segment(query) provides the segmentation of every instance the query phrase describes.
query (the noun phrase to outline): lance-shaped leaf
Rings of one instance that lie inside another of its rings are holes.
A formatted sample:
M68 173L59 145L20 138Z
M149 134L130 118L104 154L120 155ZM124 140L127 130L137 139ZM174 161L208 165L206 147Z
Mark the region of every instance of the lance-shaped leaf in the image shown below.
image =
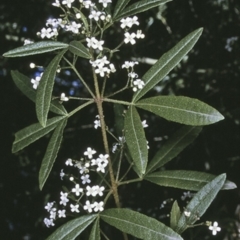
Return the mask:
M34 142L48 133L54 129L59 122L60 121L64 118L66 118L63 116L57 116L59 117L55 117L48 120L45 128L40 125L40 123L36 123L29 126L19 131L15 134L15 140L13 144L12 151L14 153L22 149L30 144Z
M161 186L178 188L188 190L194 191L198 191L204 186L215 178L216 176L212 174L201 172L196 171L180 170L165 170L167 171L162 171L153 173L145 176L144 179L145 179L156 184ZM226 180L222 188L222 190L228 190L236 188L236 184L230 181Z
M89 240L98 240L102 239L100 237L100 229L99 222L99 218L97 218L94 224L93 224L89 238Z
M160 5L168 2L172 0L141 0L127 7L112 20L117 21L123 18L143 12L155 7L156 7Z
M36 100L36 90L34 90L31 83L30 84L30 79L26 76L22 74L16 70L17 71L11 71L11 75L13 79L13 80L16 85L24 95L28 97L31 101L35 102ZM67 115L67 112L62 104L60 104L58 100L53 100L50 105L50 111L60 115Z
M170 50L166 53L147 71L141 79L145 82L145 86L141 89L137 91L133 97L133 102L135 102L141 98L143 96L157 84L174 68L193 47L199 38L202 32L202 28L201 28L194 31L181 40L181 41Z
M101 218L110 225L115 227L123 232L133 235L135 237L146 240L160 240L158 239L165 240L179 240L183 238L179 235L170 228L166 226L162 223L153 218L147 216L131 210L127 209L110 209L103 211L100 215Z
M172 208L170 214L170 227L174 230L176 229L178 221L179 221L181 214L181 212L177 201L175 200L172 206Z
M50 173L58 153L62 139L63 135L63 131L66 125L67 121L67 119L63 119L62 121L58 123L58 125L54 131L54 132L50 140L41 165L39 173L39 185L41 191Z
M119 13L119 11L120 13L122 9L123 10L129 2L131 0L118 0L115 6L113 16L113 20Z
M50 63L44 72L41 78L41 80L38 87L36 97L36 113L39 121L42 126L46 126L47 117L49 110L51 102L52 92L56 73L59 63L64 54L66 50L64 50L58 54Z
M187 125L197 126L206 125L212 124L224 119L224 118L217 110L210 106L196 99L191 98L187 97L177 96L157 96L159 97L154 97L141 100L135 104L138 107L154 113L155 114L168 120L171 121Z
M155 170L166 164L166 163L170 161L175 157L192 142L193 142L196 137L198 136L202 129L201 127L184 126L181 128L173 134L170 138L160 149L155 155L150 163L147 168L147 173L153 172Z
M69 221L60 227L45 240L73 240L82 232L94 221L97 216L98 215L86 215L82 216L73 220Z
M182 213L175 230L180 234L193 224L203 215L210 205L215 198L217 194L221 189L226 179L226 174L221 174L205 185L200 191L196 193L192 199L188 204L186 207L184 212L186 212L190 215L188 216L187 217L185 213Z
M34 55L49 52L50 52L61 49L66 49L68 46L69 45L64 43L53 41L40 41L42 42L38 42L25 45L14 49L9 51L2 55L5 57L21 57L23 56Z
M88 50L81 42L77 41L73 41L71 42L70 42L69 46L69 50L74 54L80 57L86 58L89 59L91 58L91 56Z
M137 172L139 176L142 176L145 172L147 164L148 156L147 142L146 139L141 120L135 107L134 106L130 106L125 116L125 123L124 121L125 129L125 137L127 145L133 161L136 167L138 172Z

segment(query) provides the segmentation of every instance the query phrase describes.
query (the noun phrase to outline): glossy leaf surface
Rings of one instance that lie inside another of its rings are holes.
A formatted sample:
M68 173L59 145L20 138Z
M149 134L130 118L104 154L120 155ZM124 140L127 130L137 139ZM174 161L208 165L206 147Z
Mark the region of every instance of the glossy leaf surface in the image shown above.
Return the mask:
M177 96L157 96L159 97L154 97L141 100L135 104L138 107L144 109L153 113L170 121L171 121L187 125L198 126L207 125L212 124L224 119L224 118L217 110L210 106L196 99L191 98L187 97Z
M198 192L197 192L187 206L186 205L185 212L191 213L190 214L190 216L186 216L183 212L179 220L177 225L176 230L180 234L187 229L187 227L193 224L203 215L210 205L215 198L217 194L221 189L226 179L226 174L221 174L208 183Z
M13 144L12 151L14 153L22 149L30 144L34 142L48 133L54 129L59 122L60 121L66 117L62 116L58 116L50 119L48 119L45 129L40 123L36 123L29 126L19 131L15 134L15 140Z
M2 55L5 57L19 57L32 55L55 51L55 50L64 49L68 47L68 44L63 43L54 41L40 41L42 42L38 42L25 45L14 49L9 51Z
M198 136L202 129L201 127L183 126L171 136L168 140L159 150L155 155L149 164L146 172L148 173L152 172L158 168L162 167L164 165L175 157L191 143Z
M138 114L137 110L132 106L130 106L125 116L125 124L124 122L125 128L125 137L127 145L133 161L137 169L138 176L142 176L145 172L147 164L148 156L147 142L146 140L145 133L143 129L142 123Z
M113 18L113 19L120 13L118 12L122 12L120 11L123 10L129 2L131 0L118 0L114 9Z
M155 219L134 211L127 209L110 209L103 211L100 215L101 219L108 223L110 225L115 227L123 232L130 234L140 239L149 240L178 240L182 239L180 235L179 235L170 228Z
M97 218L92 227L91 232L89 238L89 240L98 240L102 239L100 237L100 229L99 222L99 218Z
M211 181L216 177L215 175L203 172L194 171L182 170L165 170L167 171L162 171L153 173L145 176L144 179L159 185L161 186L178 188L188 190L194 191L198 191L204 186ZM228 190L236 188L236 186L234 183L227 180L224 184L222 188L222 190Z
M49 236L46 240L73 240L82 232L93 222L96 217L96 215L85 215L83 216L82 216L73 220L69 221L57 229L54 233Z
M37 117L41 125L44 126L46 125L47 118L51 102L52 94L53 87L56 73L59 63L63 56L65 52L65 50L64 50L56 56L55 57L50 63L45 70L42 76L37 90L36 99L36 111Z
M159 6L160 5L168 2L172 0L141 0L127 7L117 15L114 19L114 21L117 21L123 18L137 14L141 12L143 12L155 7Z
M184 58L193 47L198 40L202 32L202 28L201 28L194 31L188 35L184 38L170 50L166 53L147 71L141 79L145 82L145 86L141 90L137 91L133 97L133 102L135 102L141 98L143 96L157 84Z
M30 82L30 78L29 78L26 76L17 71L11 71L11 75L15 84L25 96L29 98L31 101L36 102L36 90L34 90L31 83ZM50 111L60 115L67 115L67 112L62 104L60 104L58 100L52 100L50 106Z
M176 229L178 221L179 221L181 214L181 212L177 201L175 200L172 206L172 208L170 214L170 227L174 230Z
M51 138L46 151L43 159L42 162L39 173L39 185L41 191L50 173L58 153L63 136L63 131L66 125L67 121L68 120L64 119L62 121L58 123L58 125L54 131L54 132Z
M91 56L88 50L81 42L77 41L73 41L71 42L70 42L69 46L69 50L74 54L80 57L86 58L89 59L91 58Z

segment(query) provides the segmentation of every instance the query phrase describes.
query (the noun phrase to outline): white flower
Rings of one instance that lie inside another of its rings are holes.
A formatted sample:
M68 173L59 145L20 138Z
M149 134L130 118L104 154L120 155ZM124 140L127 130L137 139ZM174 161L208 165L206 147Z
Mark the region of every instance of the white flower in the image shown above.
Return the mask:
M111 63L109 66L110 67L110 71L113 73L116 72L116 68L115 68L114 64Z
M61 195L60 200L61 198L60 205L62 205L66 206L66 204L69 200L67 197L68 193L66 193L60 192Z
M89 174L87 174L82 176L81 175L82 183L82 184L91 183L91 180L88 178L90 177Z
M65 93L61 93L60 100L63 101L68 101L69 99L69 98L65 96Z
M86 195L88 196L93 195L91 196L96 196L96 194L95 187L93 187L87 186L86 189L87 190Z
M123 35L125 35L125 37L124 41L126 44L130 42L132 45L136 43L135 39L136 35L135 33L131 33L131 34L128 32L127 32Z
M24 45L30 44L34 42L28 39L25 39L24 41Z
M103 49L102 44L103 46L104 42L103 40L99 41L96 41L95 45L95 49L99 49L101 52Z
M37 89L38 86L41 79L43 73L41 73L39 77L38 75L35 79L31 79L31 83L33 84L33 88L36 89Z
M128 77L133 78L131 79L136 78L139 76L134 72L130 72L128 75Z
M187 217L190 217L191 213L192 212L184 211L184 215Z
M96 41L97 41L95 37L90 37L92 38L86 38L87 44L87 45L90 49L91 47L95 49L95 45Z
M61 169L60 176L61 180L63 180L64 175L65 177L65 172L64 174L63 169Z
M50 217L51 219L55 219L56 217L56 208L53 208L50 212Z
M54 204L54 202L50 202L46 204L48 205L45 206L45 209L49 212L52 208L52 207Z
M84 152L84 155L87 155L89 159L92 159L92 155L96 153L96 151L95 150L90 148L89 146L87 149L88 150Z
M71 25L67 25L66 28L67 31L70 31L76 34L79 33L79 28L81 28L81 24L80 23L76 23L74 20L72 23L71 21Z
M98 159L96 160L98 160L98 164L103 164L101 165L107 166L108 162L109 155L108 154L102 155L104 154L100 154Z
M123 29L127 27L130 28L135 24L135 25L139 25L138 19L135 15L133 18L128 17L124 19L122 19L120 20L121 24L122 25L120 25L122 29L123 27Z
M70 158L66 160L65 164L68 166L69 164L69 166L73 166L72 159Z
M145 84L141 79L136 79L138 80L133 81L133 85L137 86L135 87L133 87L133 91L136 92L138 89L142 89Z
M76 196L79 196L82 191L83 193L83 189L81 188L80 187L78 183L77 185L76 183L75 188L72 189L72 192L75 192Z
M137 30L136 38L139 38L137 39L142 38L142 40L145 36L142 32L142 30Z
M101 127L100 120L95 120L94 123L94 128L97 129L99 127Z
M79 1L82 2L83 6L88 9L89 7L93 7L95 5L89 0L85 0L87 1Z
M99 202L94 202L94 208L95 206L94 210L95 212L102 211L104 210L103 206L104 204L102 200L101 202L97 203Z
M134 66L135 65L139 63L135 61L134 62L132 61L125 61L123 65L122 64L122 68L126 68L127 69Z
M106 165L102 164L98 164L98 166L96 170L97 172L101 171L99 172L105 173L105 169Z
M58 210L58 217L60 218L64 218L67 216L65 214L66 210Z
M94 208L94 205L89 202L91 201L86 201L85 205L83 206L84 210L87 210L90 214L92 212L92 208Z
M56 7L60 7L60 5L59 0L55 0L54 4L53 2L52 5Z
M216 221L212 224L214 225L209 226L209 230L211 230L213 235L216 235L218 231L221 231L221 229L222 228L218 227L218 223Z
M110 0L99 0L99 3L102 3L104 8L108 7L107 6L107 4L113 2Z
M77 19L80 19L81 18L81 14L79 13L78 13L75 15Z
M71 210L71 212L78 212L79 213L80 212L78 208L79 208L79 204L73 205L74 204L70 204Z
M97 184L95 187L96 196L98 193L99 196L103 196L103 192L105 189L105 187L101 186L100 188Z
M143 128L144 128L148 127L148 123L147 125L146 120L143 120L142 123Z
M41 28L41 33L40 34L41 38L46 38L44 37L51 38L52 36L51 31L53 30L50 28L45 29L47 28L43 28L42 30Z
M111 71L106 67L105 67L101 64L100 63L97 67L99 68L95 69L95 73L99 74L102 78L103 77L105 76L105 72L109 73L107 72Z
M56 225L53 223L53 219L50 219L44 218L44 223L47 227L52 226Z
M101 14L103 14L99 11L96 11L95 10L91 11L91 14L89 16L90 19L92 19L92 18L96 21L98 21Z
M71 4L76 0L63 0L62 3L63 5L67 5L69 9L70 7L71 9Z

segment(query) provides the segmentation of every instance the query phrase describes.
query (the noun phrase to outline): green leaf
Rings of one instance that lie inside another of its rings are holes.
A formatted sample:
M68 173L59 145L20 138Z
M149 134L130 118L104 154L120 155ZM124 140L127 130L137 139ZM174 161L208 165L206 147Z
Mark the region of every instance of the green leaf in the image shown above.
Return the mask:
M73 41L71 42L70 42L69 46L69 50L74 54L80 57L86 58L89 59L91 58L91 55L88 50L81 42L77 41Z
M100 237L100 229L99 222L99 218L97 218L91 230L90 237L89 235L89 240L98 240L102 239Z
M70 221L69 221L60 227L45 240L74 240L80 233L84 231L86 227L87 227L94 221L97 216L97 215L93 214L95 215L85 215Z
M147 173L148 173L152 172L158 168L162 167L164 165L175 157L192 142L193 142L196 137L198 136L202 129L201 127L183 126L171 136L169 140L165 143L155 155L150 163L147 168Z
M59 63L64 54L66 50L64 50L58 54L50 63L44 72L39 83L36 96L36 111L37 117L41 125L44 126L46 125L47 117L51 102L52 94L53 87L56 73Z
M147 143L141 120L135 107L134 106L130 106L125 116L125 137L128 148L134 163L138 171L137 174L141 177L143 173L144 174L146 169L148 158L148 154Z
M30 80L31 79L17 71L11 71L11 75L13 79L13 80L16 85L24 95L28 97L31 101L35 102L36 100L36 90L34 90L30 81ZM53 100L51 103L50 107L50 111L60 115L67 115L67 112L62 104L60 104L58 100Z
M177 96L157 96L159 97L154 97L141 100L135 104L136 106L151 112L170 121L177 122L182 124L196 126L207 125L212 124L224 119L224 118L217 110L210 106L196 99L191 98L187 97Z
M165 170L167 171L162 171L153 173L145 176L144 179L154 183L161 186L178 188L187 190L196 191L200 190L203 186L213 180L216 176L208 173L195 171L181 170ZM227 180L224 184L222 188L222 190L227 190L236 188L236 184Z
M58 123L60 121L66 117L63 116L58 116L48 120L45 128L43 127L38 123L33 124L19 131L15 134L15 140L13 144L12 151L14 153L22 149L30 144L34 142L48 133L54 129Z
M118 12L122 12L120 11L123 10L129 2L131 0L118 0L114 9L113 18L113 19L120 13Z
M179 235L170 228L166 226L162 223L153 218L147 216L131 210L127 209L108 209L99 214L102 220L106 222L110 225L115 227L123 232L133 235L135 237L146 240L179 240L183 238Z
M203 215L210 205L215 198L217 194L221 189L226 179L226 174L221 174L205 185L200 191L196 193L192 199L186 207L179 220L177 225L176 230L180 234L193 224ZM186 212L191 213L189 217L184 214L184 212Z
M58 125L55 130L51 138L49 143L40 168L39 175L39 185L41 191L50 173L58 153L63 136L63 132L67 122L67 119L63 119L62 121L58 123Z
M126 8L118 15L113 19L113 21L117 21L121 19L132 15L136 15L138 13L146 11L150 9L158 6L162 4L164 4L172 0L142 0L133 4Z
M178 221L179 221L181 214L180 207L179 209L178 202L175 200L172 207L170 214L170 227L174 230L176 229Z
M113 107L114 111L114 116L115 122L114 126L118 136L123 136L124 124L124 113L125 109L123 105L114 103Z
M19 57L38 54L49 52L50 52L61 49L66 49L68 46L69 45L64 43L53 41L40 41L42 42L38 42L25 45L14 49L9 51L2 55L5 57Z
M144 88L139 90L134 94L133 98L133 102L135 102L141 98L143 96L157 84L184 58L193 47L199 38L201 34L203 29L201 28L194 31L181 40L181 41L170 50L166 53L147 71L142 78L142 79L145 83L145 84Z

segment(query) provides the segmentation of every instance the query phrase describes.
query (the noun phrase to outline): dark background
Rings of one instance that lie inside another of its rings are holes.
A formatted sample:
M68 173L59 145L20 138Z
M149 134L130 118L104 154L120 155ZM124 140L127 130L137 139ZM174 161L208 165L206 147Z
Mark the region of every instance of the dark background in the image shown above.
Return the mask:
M138 15L141 22L140 26L147 37L132 47L124 47L121 52L121 59L116 59L119 63L132 57L147 57L157 59L190 32L200 27L205 28L202 35L192 51L188 54L189 58L169 74L169 78L162 82L160 86L164 86L161 94L169 94L182 95L197 98L214 107L225 116L225 120L213 125L205 127L197 140L181 153L176 159L166 166L167 169L185 169L203 171L215 174L227 173L228 179L240 185L240 154L239 150L240 142L240 31L240 2L236 0L175 0L168 3L162 15L166 22L162 21L157 17L159 12L157 8ZM45 239L54 230L45 228L42 222L43 218L47 217L44 208L47 201L52 201L58 198L61 187L59 172L68 157L79 156L92 140L96 139L97 148L102 149L101 145L98 141L99 132L94 131L91 126L97 111L91 108L74 117L68 124L64 136L64 142L51 175L42 192L38 186L38 172L45 149L50 135L42 139L16 154L11 154L11 146L14 139L14 133L31 124L37 122L33 103L28 100L15 86L10 75L10 70L17 70L33 78L34 71L29 68L29 63L33 62L43 65L48 63L51 55L41 56L11 59L0 58L0 83L1 99L0 104L1 120L0 195L0 239L13 240ZM50 3L43 0L27 0L23 1L0 0L0 54L22 45L21 37L37 40L36 34L44 25L47 18L51 16L58 17L58 9L52 7ZM239 189L221 192L201 220L218 221L222 231L213 237L206 227L195 228L187 231L183 239L235 239L240 239L240 194ZM181 200L184 191L159 187L144 182L120 188L123 205L147 214L156 218L168 224L169 220L168 215L172 202L167 203L165 207L161 209L161 205L164 200L173 198L178 200L182 208L187 203ZM172 134L180 126L152 116L145 112L141 112L143 118L147 119L149 126L147 132L152 154L165 142L164 137ZM66 77L56 84L55 94L59 94L62 90L75 96L84 96L84 91L75 77ZM112 107L106 106L109 127L113 125ZM141 63L136 70L141 77L150 66ZM112 80L112 88L120 84L121 76ZM67 108L73 108L75 103L67 103ZM154 89L150 94L155 95L160 94ZM110 44L114 44L119 39L113 38ZM64 222L58 221L57 227ZM116 33L119 25L115 25ZM159 141L160 136L163 140Z

